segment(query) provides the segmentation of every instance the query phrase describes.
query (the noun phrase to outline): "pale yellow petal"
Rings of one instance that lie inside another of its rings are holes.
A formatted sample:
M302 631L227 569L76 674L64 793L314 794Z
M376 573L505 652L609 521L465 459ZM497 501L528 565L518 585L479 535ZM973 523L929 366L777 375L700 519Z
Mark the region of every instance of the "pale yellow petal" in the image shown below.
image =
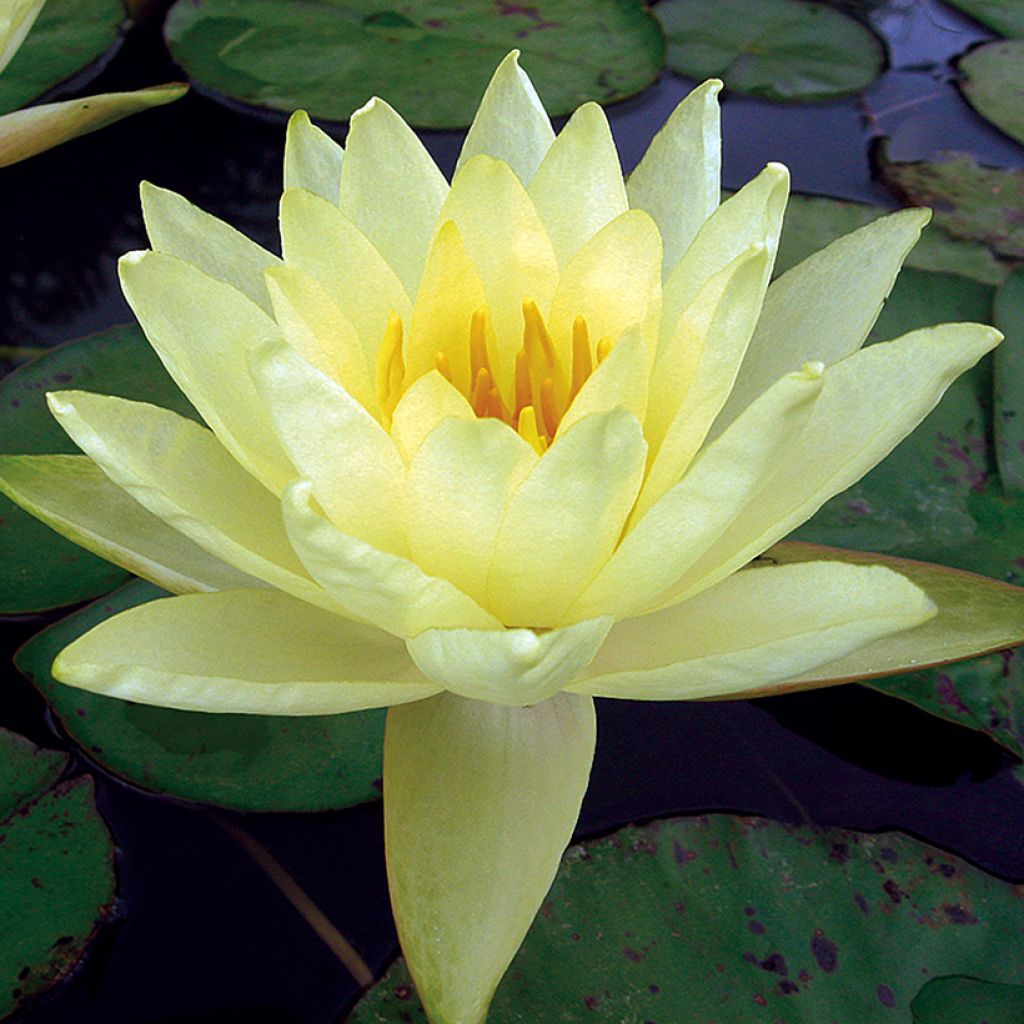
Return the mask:
M485 154L508 164L524 184L528 184L554 141L554 134L547 114L530 79L518 65L519 51L514 49L502 61L494 73L482 99L459 156L457 171L476 155Z
M675 603L729 575L805 521L828 499L848 488L889 453L933 409L950 383L996 345L1002 336L992 328L975 324L948 324L912 332L895 341L869 346L830 368L808 424L775 466L773 473L726 530L663 597L662 604Z
M355 329L369 366L375 366L376 356L390 317L394 313L406 321L412 306L400 280L366 235L335 206L321 197L302 189L285 191L282 198L280 215L284 260L317 280Z
M239 291L212 278L185 261L163 253L135 252L123 256L118 265L123 290L149 341L174 380L235 459L268 487L278 493L295 472L282 448L252 382L248 367L248 354L256 347L281 338L275 322Z
M752 400L785 373L795 370L810 359L830 365L860 349L878 316L904 260L931 216L927 209L904 210L879 219L839 239L786 272L768 288L761 315L730 397L715 423L714 433L720 433Z
M437 217L448 191L448 183L417 136L397 113L383 100L375 98L353 114L346 142L346 152L341 172L340 209L365 235L393 270L409 295L415 294Z
M270 313L270 303L264 283L264 269L280 264L279 258L245 236L230 225L200 209L182 196L144 181L140 188L144 223L153 249L191 263L206 274L237 289L266 311Z
M882 566L848 566L833 562L808 562L801 565L751 567L737 573L686 602L669 609L617 623L584 677L568 689L602 696L658 700L736 696L788 678L845 655L879 639L917 627L935 616L937 608L925 592L902 576Z
M672 270L696 236L698 231L720 202L720 169L721 165L720 118L717 97L723 83L713 78L692 91L679 105L652 141L640 163L628 178L627 185L630 207L646 210L654 219L665 241L665 273Z
M507 625L541 627L561 624L564 613L612 554L641 482L646 449L638 420L620 407L582 420L553 443L512 497L499 531L488 582L488 606Z
M500 627L499 621L446 580L427 575L414 562L380 550L334 528L315 503L310 483L298 480L286 490L282 504L285 523L291 544L311 575L353 616L398 636L411 637L429 628L458 628L491 629Z
M261 587L261 582L215 557L151 513L110 480L93 462L84 456L66 455L0 456L0 491L66 538L109 561L173 593Z
M378 630L347 621L275 591L237 590L214 594L187 595L148 602L107 619L62 650L53 665L54 676L66 684L131 702L203 712L279 715L328 715L419 700L435 694L438 689L418 672L399 641Z
M775 470L806 425L823 384L819 364L781 379L742 414L732 427L698 456L687 475L673 487L629 530L606 565L569 612L571 619L610 613L618 618L647 611L653 601L677 580L725 530Z
M495 419L453 418L442 420L420 445L410 464L408 483L409 541L413 559L429 574L444 577L481 603L486 603L488 574L494 554L496 539L510 499L539 460L533 448L507 425Z
M342 147L325 132L313 124L305 111L298 110L291 115L287 126L284 162L284 189L299 188L310 191L337 205L340 200L341 169L344 152Z
M422 443L442 420L451 417L474 420L475 414L466 398L446 379L436 369L420 377L406 390L394 411L391 428L391 436L407 464L411 461Z
M617 151L604 111L595 103L586 103L576 111L554 141L529 184L528 190L547 231L560 266L565 267L578 250L606 224L622 214L629 208Z
M548 325L555 345L565 363L571 365L573 320L578 316L585 317L592 344L604 338L614 342L630 325L639 324L648 352L648 366L653 359L657 344L661 309L661 239L654 223L644 211L630 210L607 224L580 249L564 270L551 303Z
M384 817L389 889L402 950L430 1019L445 1024L483 1024L496 985L515 954L555 876L562 853L572 834L587 784L595 743L595 716L591 699L562 694L529 708L510 708L446 694L389 711L384 750Z
M480 154L468 160L457 174L440 215L440 224L450 219L457 225L469 257L482 280L497 338L500 363L509 379L515 355L522 343L523 331L522 306L524 299L533 299L541 310L548 308L558 281L558 266L551 244L537 211L523 185L505 162Z
M0 72L6 67L27 36L46 0L6 0L0 9Z
M368 410L377 414L378 402L366 354L355 329L323 287L315 279L292 266L281 266L266 272L266 284L272 303L274 316L286 341L312 365L341 385Z
M210 553L238 569L312 603L334 608L333 602L308 576L289 544L283 528L278 500L235 462L212 433L197 424L162 408L109 396L69 391L49 394L49 406L63 428L109 478L143 506Z
M405 534L405 466L386 430L344 388L313 367L292 348L284 343L259 350L253 357L253 372L257 387L273 419L282 442L299 474L311 482L313 494L333 524L340 530L384 550L404 555L407 549Z

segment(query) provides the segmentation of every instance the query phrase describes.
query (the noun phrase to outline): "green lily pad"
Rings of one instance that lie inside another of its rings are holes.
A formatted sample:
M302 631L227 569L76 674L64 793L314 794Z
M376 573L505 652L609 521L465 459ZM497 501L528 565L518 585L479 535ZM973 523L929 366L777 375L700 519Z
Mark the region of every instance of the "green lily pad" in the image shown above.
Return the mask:
M954 236L983 242L999 254L1017 259L1024 258L1024 221L1019 214L1024 204L1024 171L1012 171L982 167L967 156L938 163L918 162L888 162L883 149L878 149L879 171L885 183L909 204L928 206L934 208L934 221Z
M700 79L714 76L723 78L730 90L778 101L805 101L820 100L858 91L873 82L886 64L883 42L865 25L823 4L801 0L665 0L654 9L668 39L667 65L684 76Z
M1024 986L994 983L970 977L950 976L933 979L926 984L911 1004L914 1024L1020 1024L1024 1019Z
M0 939L0 1017L5 1017L68 975L77 965L93 937L112 912L115 894L114 845L95 805L92 780L85 776L58 783L69 759L67 755L38 748L22 737L0 728L0 901L7 924Z
M17 454L68 453L78 451L47 410L45 392L73 387L151 402L193 417L197 416L168 375L139 328L134 325L114 328L59 346L0 380L0 452ZM108 591L129 578L127 573L63 538L0 495L0 613L19 613L47 609L86 600Z
M972 50L959 60L958 66L962 77L962 89L967 99L978 113L1018 142L1024 143L1024 40L1003 40L984 45Z
M312 115L338 121L345 120L372 95L381 95L413 125L434 128L462 127L470 123L483 90L499 61L514 47L523 50L523 61L550 113L567 113L588 99L608 103L639 92L657 76L664 58L664 40L655 19L636 0L535 0L528 4L506 2L466 4L456 0L394 0L388 4L373 0L213 0L178 0L167 17L164 35L175 58L197 85L236 100L286 112L302 107Z
M959 10L1004 36L1013 37L1024 37L1024 10L1018 0L945 0L949 5Z
M121 26L126 16L122 0L47 0L28 36L0 77L0 113L6 113L24 106L57 86L83 69L98 62L119 40Z
M1006 336L995 353L994 421L995 455L1004 490L1009 493L1024 493L1024 269L1017 269L997 291L994 306L994 323Z
M166 595L153 585L138 580L51 626L26 643L16 655L16 665L41 692L71 738L97 763L113 774L141 788L180 799L245 811L316 811L345 808L380 797L381 753L385 715L384 709L330 716L287 717L189 712L136 704L75 689L55 680L49 670L56 653L94 625L126 608Z
M628 827L609 837L569 848L551 891L494 999L489 1024L526 1021L594 1022L675 1021L684 1007L686 1020L818 1024L828 1021L909 1021L911 1004L926 977L968 972L1008 985L1024 983L1024 947L1013 939L1024 926L1024 892L928 845L897 833L868 834L788 825L758 819L718 815ZM398 961L356 1007L349 1024L426 1021L403 963Z
M775 272L781 273L835 240L891 211L878 206L818 196L792 194L787 207ZM909 255L905 266L914 269L961 275L988 285L999 284L1011 269L1008 264L996 258L986 245L954 237L933 221L925 229L918 243Z

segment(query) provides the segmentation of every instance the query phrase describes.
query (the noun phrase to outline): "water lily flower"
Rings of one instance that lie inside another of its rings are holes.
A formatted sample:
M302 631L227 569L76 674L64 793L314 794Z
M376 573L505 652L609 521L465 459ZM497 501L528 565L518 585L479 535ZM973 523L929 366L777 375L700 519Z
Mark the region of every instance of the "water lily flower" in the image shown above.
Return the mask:
M147 184L141 196L152 249L121 259L122 286L151 343L206 425L140 402L78 391L49 394L51 410L85 455L3 458L3 490L63 534L174 593L106 620L60 653L53 674L70 685L134 701L208 712L327 714L388 705L384 760L385 841L399 939L431 1021L472 1024L484 1020L491 997L545 895L575 825L595 748L594 696L654 700L727 697L839 682L967 656L1024 640L1024 590L928 565L779 541L878 462L934 407L950 382L999 342L998 332L980 324L947 324L861 347L928 212L902 210L847 235L770 283L788 189L787 170L775 163L720 204L718 82L704 83L679 105L626 183L603 110L586 103L557 135L514 53L497 68L466 139L451 186L396 111L377 98L353 115L345 152L299 113L288 124L279 258L175 194Z

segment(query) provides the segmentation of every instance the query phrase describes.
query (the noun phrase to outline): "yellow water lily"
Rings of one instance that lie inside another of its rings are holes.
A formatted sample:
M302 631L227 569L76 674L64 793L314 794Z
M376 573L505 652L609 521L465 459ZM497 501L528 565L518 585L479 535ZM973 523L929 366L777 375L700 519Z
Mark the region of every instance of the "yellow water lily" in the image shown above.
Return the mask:
M842 238L770 283L788 189L787 170L775 163L720 205L718 82L705 83L680 104L626 183L604 113L584 104L557 136L514 53L497 68L470 129L451 186L398 114L378 98L353 115L345 152L300 113L288 123L279 259L175 194L145 184L142 203L153 250L127 254L119 265L125 293L153 346L207 426L141 402L81 392L51 393L50 408L85 455L3 458L3 490L63 534L178 595L133 608L99 625L60 653L53 673L68 684L135 701L209 712L325 714L389 705L384 758L385 838L392 899L403 951L434 1024L475 1024L485 1019L491 997L545 895L575 824L595 750L594 696L655 700L721 697L838 682L961 657L1024 640L1024 592L964 572L778 541L878 462L933 408L950 382L1000 341L989 326L947 324L861 349L905 256L929 217L921 210L898 211Z

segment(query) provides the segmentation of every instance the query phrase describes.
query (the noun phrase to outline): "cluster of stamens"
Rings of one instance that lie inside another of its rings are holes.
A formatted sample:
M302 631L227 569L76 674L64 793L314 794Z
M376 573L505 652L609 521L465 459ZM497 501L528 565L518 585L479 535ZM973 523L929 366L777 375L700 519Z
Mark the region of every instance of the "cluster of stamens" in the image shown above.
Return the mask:
M536 302L528 298L523 303L523 343L514 360L514 384L505 396L487 350L488 313L485 307L472 314L468 336L469 366L468 386L457 383L447 355L442 351L435 353L436 370L464 394L477 416L496 418L511 426L541 454L551 444L562 418L593 371L611 352L611 341L603 337L592 350L586 319L578 315L573 322L571 368L563 366ZM399 317L391 315L379 353L376 378L378 400L385 417L390 418L401 397L413 381L407 380L403 350L403 323Z

